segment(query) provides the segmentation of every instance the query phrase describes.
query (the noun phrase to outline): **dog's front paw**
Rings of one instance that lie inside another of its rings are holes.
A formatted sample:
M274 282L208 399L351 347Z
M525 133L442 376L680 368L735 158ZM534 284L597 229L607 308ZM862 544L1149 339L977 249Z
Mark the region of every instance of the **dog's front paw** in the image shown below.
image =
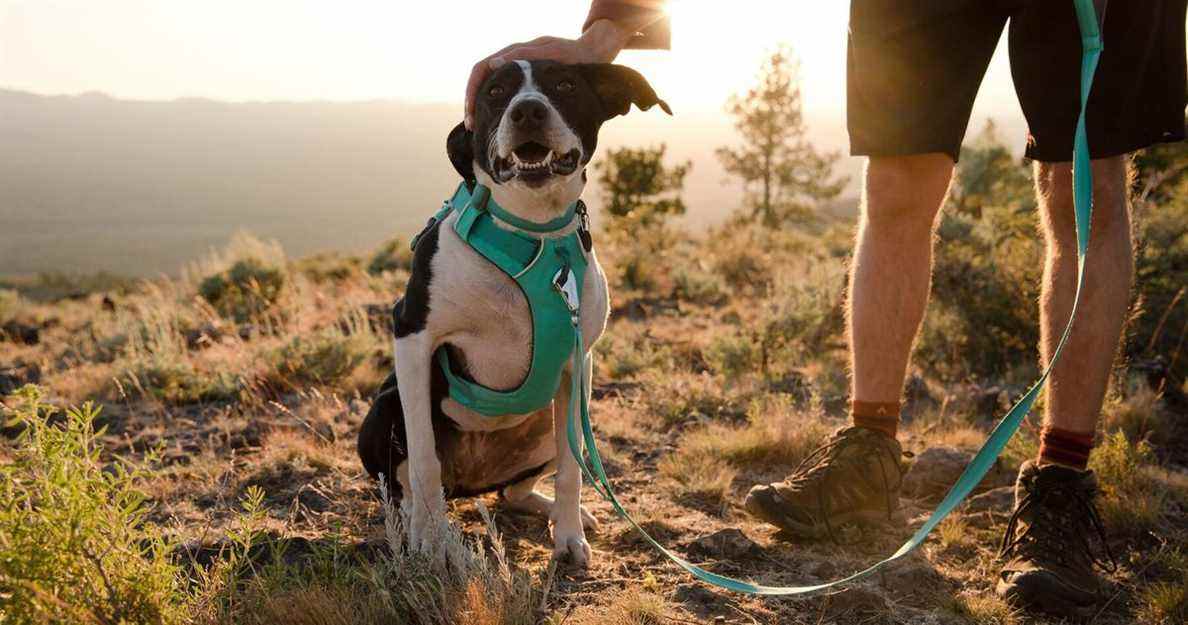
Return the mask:
M553 554L555 560L568 562L580 568L587 568L591 555L591 548L581 531L569 533L556 530L554 539L555 543Z
M437 562L442 556L443 540L448 529L448 522L444 513L444 504L441 510L433 511L424 506L413 505L409 515L409 528L408 537L410 549L427 556Z

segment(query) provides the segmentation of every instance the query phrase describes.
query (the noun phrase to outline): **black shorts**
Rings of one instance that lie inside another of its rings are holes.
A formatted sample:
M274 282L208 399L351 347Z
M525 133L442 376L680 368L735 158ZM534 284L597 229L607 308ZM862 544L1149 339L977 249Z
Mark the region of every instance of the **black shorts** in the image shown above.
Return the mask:
M1081 43L1072 0L852 0L848 51L847 112L852 155L903 155L943 151L957 159L977 92L1005 24L1010 20L1009 45L1012 77L1029 129L1025 156L1045 162L1070 161L1079 106ZM1159 142L1184 140L1188 76L1185 59L1185 11L1188 0L1112 0L1105 12L1103 32L1104 48L1090 96L1086 126L1093 158L1121 155Z

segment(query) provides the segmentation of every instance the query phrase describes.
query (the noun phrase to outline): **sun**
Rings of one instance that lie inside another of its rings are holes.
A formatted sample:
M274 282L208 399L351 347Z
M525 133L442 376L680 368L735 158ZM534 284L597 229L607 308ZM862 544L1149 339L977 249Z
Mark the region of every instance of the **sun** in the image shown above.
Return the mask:
M641 70L672 103L686 109L720 108L729 95L746 87L753 79L762 58L782 43L788 44L800 60L806 108L836 106L843 102L848 3L795 0L735 0L726 11L721 3L698 0L670 0L665 7L673 25L672 51L668 52L625 52L621 59Z

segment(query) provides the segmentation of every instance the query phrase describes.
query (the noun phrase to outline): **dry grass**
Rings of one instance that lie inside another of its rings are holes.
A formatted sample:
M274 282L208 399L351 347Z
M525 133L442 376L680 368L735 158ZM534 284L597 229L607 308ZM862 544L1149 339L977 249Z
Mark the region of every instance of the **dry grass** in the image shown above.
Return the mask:
M741 469L778 465L794 465L825 440L832 428L818 418L792 409L783 398L773 397L765 401L753 403L748 411L747 421L741 426L713 423L691 431L683 437L678 454L701 458L717 459Z
M193 267L184 280L143 282L114 294L115 311L103 309L100 294L50 303L3 295L6 314L46 321L40 345L0 344L0 369L35 365L54 405L104 402L100 466L112 466L117 456L160 457L137 488L148 497L145 515L176 550L196 544L211 552L175 586L191 623L318 625L400 623L436 625L641 624L680 622L811 623L915 622L934 612L942 622L1017 623L1024 619L992 595L1001 516L951 516L914 566L929 574L897 584L895 574L850 594L788 602L710 594L667 565L591 491L583 500L604 525L591 539L595 559L588 575L546 566L552 545L546 521L512 513L488 519L470 502L458 502L442 535L439 562L407 551L399 515L386 513L358 464L353 441L372 392L392 366L382 317L407 273L399 250L383 250L370 274L363 258L329 255L290 263L274 245L243 238ZM623 503L663 542L685 556L697 539L726 528L740 529L759 546L746 554L697 552L693 557L720 572L778 584L837 577L895 548L902 536L870 537L873 543L845 547L787 543L733 507L750 484L779 479L840 425L848 379L833 324L831 291L819 288L840 265L838 258L821 259L802 233L717 233L667 249L664 263L636 269L652 290L613 289L626 314L613 316L608 339L600 345L593 419ZM1110 396L1102 443L1093 460L1102 484L1101 508L1116 552L1132 554L1118 574L1120 596L1098 620L1107 625L1184 620L1183 559L1188 490L1176 416L1140 378L1129 378ZM239 319L199 296L204 278L228 272L245 257L281 271L284 286L270 304ZM953 395L904 429L914 450L936 445L976 448L986 437L985 425L957 413L976 400L923 371L929 391ZM1029 425L1010 443L1008 464L1035 456L1034 427ZM739 331L771 323L767 371L756 339ZM795 269L820 260L823 273L794 290ZM15 444L0 440L0 466L20 456ZM747 344L741 359L718 349L731 341Z
M1016 625L1022 621L1022 615L1020 610L1013 608L1006 602L991 593L963 593L956 596L949 610L978 625Z
M670 492L678 501L691 500L702 502L722 509L726 507L731 485L737 473L736 469L721 459L704 455L676 453L662 458L656 467L660 475L672 481L675 487Z
M606 606L588 607L575 612L572 617L566 621L577 625L659 625L671 621L672 606L660 595L650 592L633 588L617 594Z

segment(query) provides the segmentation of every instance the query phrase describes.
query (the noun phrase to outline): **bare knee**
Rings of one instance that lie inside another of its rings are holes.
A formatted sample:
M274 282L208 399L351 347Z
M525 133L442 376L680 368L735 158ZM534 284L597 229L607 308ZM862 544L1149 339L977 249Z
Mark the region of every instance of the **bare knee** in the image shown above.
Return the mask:
M1093 177L1093 203L1091 239L1097 241L1113 240L1120 237L1129 237L1130 221L1127 197L1129 173L1127 156L1120 156L1092 161ZM1070 163L1036 163L1035 176L1041 214L1041 223L1049 243L1059 248L1073 248L1076 243L1076 221L1073 195L1072 168Z
M930 228L947 192L953 171L953 161L948 155L940 153L904 156L870 157L866 172L866 196L863 208L863 216L867 223L874 227L895 227Z

